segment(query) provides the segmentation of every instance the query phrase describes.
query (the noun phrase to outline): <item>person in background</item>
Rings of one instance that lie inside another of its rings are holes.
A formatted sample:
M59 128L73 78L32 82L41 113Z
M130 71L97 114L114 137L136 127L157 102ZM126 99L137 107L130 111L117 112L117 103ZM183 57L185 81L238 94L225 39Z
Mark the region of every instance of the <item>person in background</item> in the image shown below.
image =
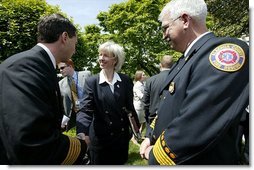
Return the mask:
M159 116L151 123L154 123L154 129L150 136L143 141L140 148L141 157L148 159L149 165L177 165L181 164L194 165L228 165L239 164L240 155L237 138L239 125L240 120L245 109L249 103L249 46L244 42L236 38L226 37L216 37L213 33L208 31L206 26L207 6L204 0L171 0L163 9L159 16L163 31L163 37L169 44L171 48L183 54L171 70L163 83L161 93L161 99L157 114Z
M128 113L131 112L137 123L139 129L140 125L133 104L133 81L126 75L119 73L121 68L124 63L125 57L124 48L112 41L107 41L99 46L99 56L98 61L101 69L100 73L86 79L85 86L84 98L81 103L81 109L77 114L77 131L78 135L83 136L89 144L90 157L92 165L124 165L128 159L129 142L132 136L132 134L129 127L130 125L128 117Z
M159 95L162 85L163 85L162 82L164 82L174 62L173 59L173 57L169 55L165 55L161 58L160 65L160 73L153 76L147 79L145 84L143 101L144 105L145 114L147 122L147 125L150 125L153 120L157 114L158 105L160 100L160 93Z
M64 78L61 80L59 82L60 91L63 99L63 103L65 114L62 120L62 124L61 125L62 129L67 131L75 126L76 126L76 114L77 112L80 108L80 102L84 95L84 86L86 78L90 76L92 72L88 71L75 71L74 69L74 65L73 61L70 59L66 62L60 62L58 65L60 72Z
M134 93L133 101L134 107L138 116L139 122L141 124L140 131L141 135L145 127L145 122L146 122L145 118L144 105L143 101L144 91L146 77L145 72L141 70L137 70L135 74L134 81L135 82L133 88L133 95ZM136 145L138 141L137 142L134 136L132 139L132 140Z
M52 14L41 19L38 24L38 44L31 49L14 55L5 60L0 66L0 164L11 165L46 165L69 164L82 164L83 159L87 146L84 140L62 134L61 129L61 122L63 115L63 110L56 72L56 65L61 62L65 62L69 60L74 53L77 40L76 28L68 19L59 14Z

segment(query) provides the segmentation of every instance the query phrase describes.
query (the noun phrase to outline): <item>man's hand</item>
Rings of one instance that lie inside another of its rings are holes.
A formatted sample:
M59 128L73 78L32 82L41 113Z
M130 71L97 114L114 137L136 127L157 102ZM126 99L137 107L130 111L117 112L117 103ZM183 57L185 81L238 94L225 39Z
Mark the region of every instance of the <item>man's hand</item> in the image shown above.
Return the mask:
M90 143L90 137L85 135L85 133L78 133L76 137L79 139L84 140L88 146Z
M153 146L150 146L150 139L149 138L145 138L141 144L140 149L140 154L141 158L146 159L150 158L149 157L149 153Z

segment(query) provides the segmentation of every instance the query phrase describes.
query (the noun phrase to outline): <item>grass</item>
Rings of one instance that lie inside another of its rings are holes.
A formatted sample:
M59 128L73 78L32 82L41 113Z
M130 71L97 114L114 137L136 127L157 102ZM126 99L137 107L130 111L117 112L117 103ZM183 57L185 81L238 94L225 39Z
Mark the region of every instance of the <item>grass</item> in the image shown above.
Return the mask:
M140 157L139 150L139 146L135 145L132 141L130 141L129 146L129 158L126 164L129 165L134 165L141 166L148 165L147 160L145 160Z
M129 147L129 158L126 164L126 165L130 165L141 166L148 165L147 160L142 159L139 154L139 146L135 144L131 141L130 140ZM65 132L63 133L69 136L75 137L76 135L76 130L77 129L73 128L68 131L69 132Z

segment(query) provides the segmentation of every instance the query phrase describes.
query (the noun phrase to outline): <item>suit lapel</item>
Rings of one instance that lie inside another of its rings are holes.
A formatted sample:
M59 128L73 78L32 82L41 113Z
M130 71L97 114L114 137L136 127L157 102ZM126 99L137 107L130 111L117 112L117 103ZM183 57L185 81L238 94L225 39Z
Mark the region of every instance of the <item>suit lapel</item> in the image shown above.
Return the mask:
M54 66L53 65L52 61L51 61L49 56L45 50L41 47L37 45L35 46L34 46L32 50L34 50L39 51L42 55L44 59L44 60L50 68L51 71L49 77L52 77L53 81L55 85L54 91L55 89L56 105L58 106L56 106L57 114L56 118L57 124L59 127L60 129L61 121L62 117L64 113L63 103L62 102L60 90L57 77L57 72Z
M115 112L120 113L119 106L118 102L117 104L118 99L120 96L120 87L119 82L115 83L114 88L114 95L112 92L109 85L105 82L99 85L102 93L103 95L104 100L106 104L110 106L111 109L117 111Z
M111 104L116 105L113 103L116 103L115 98L109 86L105 81L104 83L100 84L101 92L104 94L105 100L109 105L113 105Z
M165 81L163 86L162 87L161 92L166 88L167 88L169 84L173 79L180 71L184 66L190 59L206 42L212 38L213 38L216 36L212 33L208 33L208 34L204 36L193 45L193 46L187 54L185 58L184 55L181 56L178 61L176 65L174 65L174 69L173 67L171 73L170 71Z
M171 72L170 72L165 80L161 90L162 92L164 88L165 89L172 80L183 67L185 63L184 56L182 55L177 62L177 63L174 68L173 67Z
M71 101L72 101L71 90L68 78L66 76L64 82L64 88L65 86L64 91L65 89L70 100Z
M121 87L122 85L120 81L117 81L114 85L114 93L115 101L120 101L117 99L119 99L121 91Z

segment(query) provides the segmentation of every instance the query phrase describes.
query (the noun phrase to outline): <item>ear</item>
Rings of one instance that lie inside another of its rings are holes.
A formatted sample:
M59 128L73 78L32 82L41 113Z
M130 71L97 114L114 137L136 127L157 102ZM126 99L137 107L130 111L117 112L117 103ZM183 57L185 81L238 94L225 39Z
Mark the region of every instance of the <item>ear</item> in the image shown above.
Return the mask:
M183 15L182 13L181 19L184 23L184 29L187 29L189 26L191 18L189 15L184 13Z
M61 35L62 41L66 42L68 37L68 33L67 32L63 32Z

